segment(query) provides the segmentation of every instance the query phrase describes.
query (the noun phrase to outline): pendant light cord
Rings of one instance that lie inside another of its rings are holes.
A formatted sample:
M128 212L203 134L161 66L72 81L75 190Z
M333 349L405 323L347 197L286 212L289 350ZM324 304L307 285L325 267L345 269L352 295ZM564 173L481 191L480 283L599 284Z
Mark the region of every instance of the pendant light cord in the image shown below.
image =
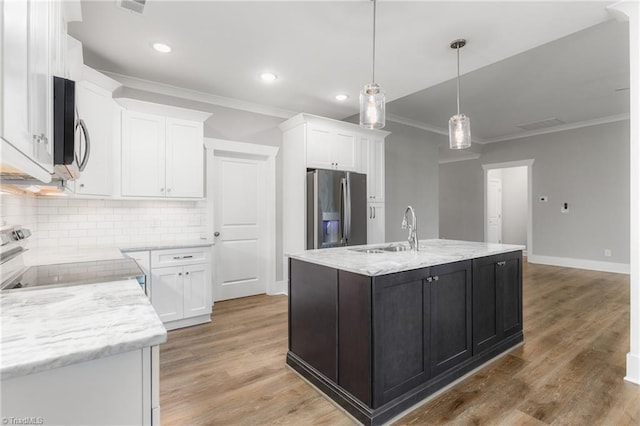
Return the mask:
M460 66L459 51L460 45L459 47L459 43L456 49L457 53L457 115L460 115Z
M376 46L376 0L373 0L373 34L372 41L373 39L372 68L372 83L375 83L375 68Z

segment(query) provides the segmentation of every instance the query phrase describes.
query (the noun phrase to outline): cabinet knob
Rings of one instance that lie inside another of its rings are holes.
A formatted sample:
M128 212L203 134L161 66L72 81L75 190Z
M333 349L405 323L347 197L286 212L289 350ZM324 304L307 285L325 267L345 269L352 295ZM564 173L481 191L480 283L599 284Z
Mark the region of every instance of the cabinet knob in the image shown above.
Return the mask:
M84 188L85 184L80 184L80 187L83 188Z
M427 277L427 282L432 282L433 280L433 278L431 277Z
M178 272L178 276L182 276L182 275L181 271L179 274Z
M186 272L186 275L189 275L189 272Z
M167 192L171 192L171 188L169 188L168 187Z
M216 232L218 231L214 232L214 237L216 237L220 236L220 232Z
M434 281L438 281L439 280L439 276L434 276L433 279Z
M504 261L497 262L497 265L500 266L505 266L506 264L506 262L505 261Z
M164 192L164 188L160 188L160 192Z

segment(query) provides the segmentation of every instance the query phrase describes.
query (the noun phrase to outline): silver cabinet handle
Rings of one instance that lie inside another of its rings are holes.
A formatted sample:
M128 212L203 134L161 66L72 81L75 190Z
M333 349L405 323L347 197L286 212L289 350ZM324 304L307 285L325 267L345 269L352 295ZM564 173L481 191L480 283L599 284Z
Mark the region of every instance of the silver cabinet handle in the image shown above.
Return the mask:
M173 258L174 260L187 259L193 258L193 255L187 255L185 256L174 256Z
M432 282L433 280L433 278L431 277L427 277L427 282Z
M373 207L373 217L375 220L376 216L376 207Z
M438 281L439 280L439 276L434 276L433 279L434 281Z
M498 264L496 265L500 266L504 266L506 265L506 261L501 261L496 263Z

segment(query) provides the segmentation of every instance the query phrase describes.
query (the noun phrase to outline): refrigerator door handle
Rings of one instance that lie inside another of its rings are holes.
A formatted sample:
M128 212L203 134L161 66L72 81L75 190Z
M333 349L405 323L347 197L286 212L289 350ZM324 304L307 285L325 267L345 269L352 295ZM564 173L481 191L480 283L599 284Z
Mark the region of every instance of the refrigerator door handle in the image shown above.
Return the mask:
M341 229L341 244L345 244L347 236L347 227L346 223L347 219L347 182L345 178L340 178L341 202L341 209L340 213L341 217L340 219Z
M345 234L347 244L349 244L349 240L351 239L351 199L350 176L347 172L346 183L346 191L345 199L347 208L346 209L346 236Z

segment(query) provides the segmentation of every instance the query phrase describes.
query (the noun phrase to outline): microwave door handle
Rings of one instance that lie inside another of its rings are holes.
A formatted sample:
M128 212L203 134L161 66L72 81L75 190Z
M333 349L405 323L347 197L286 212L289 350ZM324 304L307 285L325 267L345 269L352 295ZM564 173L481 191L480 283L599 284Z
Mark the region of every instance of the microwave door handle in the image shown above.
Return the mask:
M90 154L91 148L90 137L85 123L83 119L79 119L78 124L81 128L84 135L86 150L85 148L85 153L81 161L78 166L79 171L83 171L87 164Z

